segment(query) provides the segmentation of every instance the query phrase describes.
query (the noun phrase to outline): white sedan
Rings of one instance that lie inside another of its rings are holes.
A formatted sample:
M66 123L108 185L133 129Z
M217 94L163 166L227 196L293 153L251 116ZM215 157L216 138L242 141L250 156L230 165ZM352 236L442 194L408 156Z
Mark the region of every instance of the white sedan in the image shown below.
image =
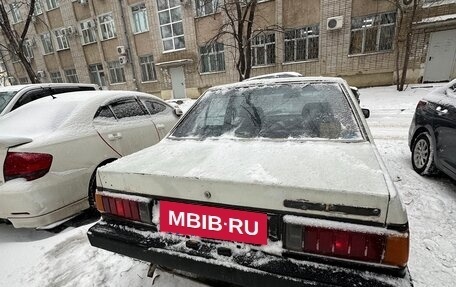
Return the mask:
M409 249L408 221L406 211L375 146L364 117L368 115L368 110L362 110L346 82L338 78L314 78L294 77L243 82L209 89L191 108L162 142L101 168L97 174L96 206L102 213L102 220L90 229L88 235L92 245L196 276L243 286L411 286L407 265Z
M0 172L0 218L9 220L15 227L45 227L72 216L94 204L95 171L100 166L159 142L177 122L180 112L158 98L144 93L116 91L85 91L52 96L37 100L6 115L0 121L0 163L4 164Z

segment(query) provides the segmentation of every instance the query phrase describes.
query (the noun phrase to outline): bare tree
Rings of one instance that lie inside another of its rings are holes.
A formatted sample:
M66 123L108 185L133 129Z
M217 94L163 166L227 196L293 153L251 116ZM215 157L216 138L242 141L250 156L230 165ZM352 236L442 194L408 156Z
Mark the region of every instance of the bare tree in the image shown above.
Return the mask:
M0 0L0 27L3 34L7 41L7 43L0 43L1 48L5 49L11 54L17 57L24 67L32 83L38 83L39 81L29 59L27 58L25 50L26 48L26 41L28 30L34 16L35 8L35 4L36 0L33 0L21 2L15 2L16 8L18 8L22 5L27 5L28 12L22 30L19 34L15 29L10 21L8 15L14 12L9 4L4 0Z
M224 40L224 45L231 48L235 52L233 53L236 63L236 69L239 75L239 80L241 81L250 77L252 66L252 43L254 38L263 33L268 32L282 31L282 29L276 25L271 25L258 29L254 29L254 21L257 16L258 0L218 0L218 8L222 13L225 20L221 26L217 28L217 32L205 45L211 45ZM204 0L202 5L207 5L217 0Z
M396 0L395 3L400 13L398 21L398 30L396 34L396 83L398 91L403 91L407 77L411 51L411 45L414 34L413 25L416 20L417 13L422 6L422 0ZM402 64L400 61L402 53Z

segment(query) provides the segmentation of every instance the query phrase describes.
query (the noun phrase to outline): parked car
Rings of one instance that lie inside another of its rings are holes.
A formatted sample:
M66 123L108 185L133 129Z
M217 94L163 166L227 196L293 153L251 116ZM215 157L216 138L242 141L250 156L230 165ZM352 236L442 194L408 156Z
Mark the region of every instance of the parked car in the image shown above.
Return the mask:
M409 131L409 144L412 154L411 159L414 170L421 175L431 174L439 170L456 180L456 79L448 84L432 92L418 103Z
M23 105L35 100L52 95L70 92L81 91L97 90L99 89L98 85L73 83L69 84L61 83L44 83L42 84L37 84L17 85L0 88L0 116L18 108Z
M302 78L296 77L243 82L209 89L160 143L101 168L97 173L96 205L102 214L101 221L89 229L88 238L94 246L176 270L193 273L197 276L244 286L411 286L407 265L409 250L409 238L407 214L376 148L360 107L346 82L338 78Z
M0 218L7 219L16 227L45 227L72 216L94 204L95 172L98 167L121 157L158 143L168 132L179 119L173 108L157 97L142 93L121 91L84 91L46 97L26 105L4 116L0 122L0 162L4 165L0 172Z

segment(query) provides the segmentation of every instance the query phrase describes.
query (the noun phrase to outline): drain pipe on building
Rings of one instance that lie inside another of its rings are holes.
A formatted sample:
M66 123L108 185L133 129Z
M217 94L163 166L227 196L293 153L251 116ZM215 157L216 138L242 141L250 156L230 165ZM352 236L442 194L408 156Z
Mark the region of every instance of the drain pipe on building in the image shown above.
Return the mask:
M126 40L126 45L128 53L128 58L131 64L131 66L133 77L133 83L134 81L136 91L139 91L138 80L137 82L136 71L131 50L130 40L127 29L127 24L126 24L124 8L123 4L123 0L119 0L120 9L122 21L123 28Z

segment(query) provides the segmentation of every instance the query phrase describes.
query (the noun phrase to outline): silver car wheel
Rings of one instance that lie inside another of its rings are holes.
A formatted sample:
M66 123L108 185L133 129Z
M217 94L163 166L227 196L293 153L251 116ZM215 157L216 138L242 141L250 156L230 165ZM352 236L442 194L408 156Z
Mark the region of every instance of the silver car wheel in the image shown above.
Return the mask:
M415 166L419 169L423 168L427 164L429 157L430 152L428 143L423 139L419 139L415 146L414 155L413 159L414 161Z

